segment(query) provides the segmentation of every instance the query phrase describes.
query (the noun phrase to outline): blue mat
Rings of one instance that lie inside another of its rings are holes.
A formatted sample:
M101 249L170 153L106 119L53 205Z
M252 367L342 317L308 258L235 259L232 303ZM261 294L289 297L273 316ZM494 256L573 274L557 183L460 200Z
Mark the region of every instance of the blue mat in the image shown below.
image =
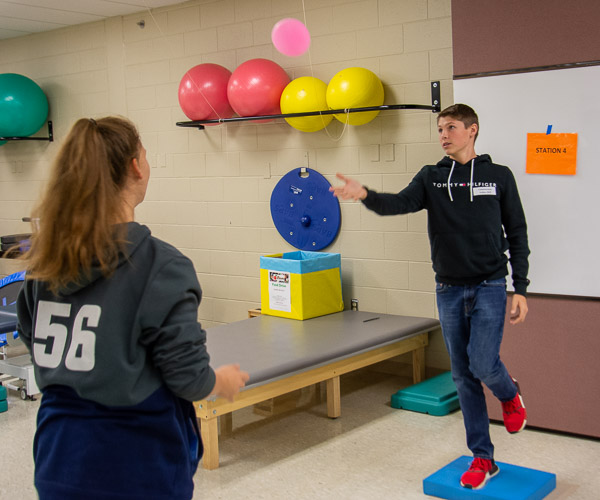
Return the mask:
M554 474L500 462L496 462L500 469L500 473L490 479L484 488L477 490L470 490L460 486L460 477L469 467L472 457L462 456L423 480L423 489L425 494L439 498L455 500L472 499L499 500L539 500L545 498L550 492L556 488L556 475Z

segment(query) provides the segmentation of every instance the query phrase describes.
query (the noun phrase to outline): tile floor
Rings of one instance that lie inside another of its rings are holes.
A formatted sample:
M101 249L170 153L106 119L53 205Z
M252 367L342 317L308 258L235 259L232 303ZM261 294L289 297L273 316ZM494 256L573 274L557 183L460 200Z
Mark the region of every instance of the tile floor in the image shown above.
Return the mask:
M194 499L399 499L406 500L428 498L423 494L422 480L459 456L468 454L464 441L464 432L460 410L442 418L390 408L390 395L411 383L409 379L365 369L342 377L342 416L336 420L327 419L325 402L319 400L319 391L307 389L277 402L272 409L248 408L234 413L233 434L220 440L220 468L213 471L197 470ZM546 498L557 499L597 500L600 496L600 440L577 437L528 429L517 435L509 435L501 425L493 424L491 430L496 449L496 460L555 473L558 487ZM16 392L9 391L9 410L0 415L0 500L32 500L37 498L32 482L33 466L31 447L39 401L21 401Z

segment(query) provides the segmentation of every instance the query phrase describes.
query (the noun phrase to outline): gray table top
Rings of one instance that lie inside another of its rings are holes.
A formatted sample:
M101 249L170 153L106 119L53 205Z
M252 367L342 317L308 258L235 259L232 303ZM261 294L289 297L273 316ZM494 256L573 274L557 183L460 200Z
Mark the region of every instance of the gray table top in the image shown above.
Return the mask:
M213 367L231 363L239 363L242 369L250 374L249 386L269 381L324 364L339 360L389 344L403 338L408 338L428 331L439 326L439 321L435 319L374 313L359 311L345 311L302 321L265 315L207 329L207 346Z

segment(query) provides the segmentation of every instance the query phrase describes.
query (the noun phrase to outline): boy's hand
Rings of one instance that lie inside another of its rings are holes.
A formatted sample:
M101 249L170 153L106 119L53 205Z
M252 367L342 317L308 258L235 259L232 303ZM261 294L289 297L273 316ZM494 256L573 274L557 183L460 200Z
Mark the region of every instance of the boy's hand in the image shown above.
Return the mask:
M249 374L247 372L240 370L239 364L233 364L229 365L223 365L215 370L216 378L215 385L211 394L223 397L233 402L234 397L245 385L249 378Z
M344 200L352 199L355 201L364 200L367 195L367 191L364 186L354 179L346 177L337 172L336 177L346 183L342 186L332 187L329 188L333 195Z
M520 323L524 321L528 311L527 301L525 296L517 294L514 294L512 298L512 302L510 314L510 324L516 324Z

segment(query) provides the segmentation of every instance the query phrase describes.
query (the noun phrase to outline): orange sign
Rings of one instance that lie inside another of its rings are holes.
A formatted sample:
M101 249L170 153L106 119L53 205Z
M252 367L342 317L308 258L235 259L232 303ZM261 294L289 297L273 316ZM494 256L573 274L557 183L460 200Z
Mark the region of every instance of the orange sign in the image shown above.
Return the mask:
M533 174L576 175L577 146L577 133L553 133L549 134L539 133L527 133L527 146L526 173Z

